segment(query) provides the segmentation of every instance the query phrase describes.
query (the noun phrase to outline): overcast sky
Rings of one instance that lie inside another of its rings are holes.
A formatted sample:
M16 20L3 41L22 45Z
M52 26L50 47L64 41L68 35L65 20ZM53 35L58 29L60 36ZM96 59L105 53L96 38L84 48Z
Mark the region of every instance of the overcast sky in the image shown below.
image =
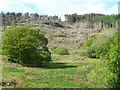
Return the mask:
M23 13L27 12L32 13L36 13L44 15L44 14L51 15L56 15L60 16L66 14L70 14L75 13L80 14L93 13L110 14L117 14L118 12L118 4L119 0L0 0L0 11L6 12L10 11L8 12L23 12Z

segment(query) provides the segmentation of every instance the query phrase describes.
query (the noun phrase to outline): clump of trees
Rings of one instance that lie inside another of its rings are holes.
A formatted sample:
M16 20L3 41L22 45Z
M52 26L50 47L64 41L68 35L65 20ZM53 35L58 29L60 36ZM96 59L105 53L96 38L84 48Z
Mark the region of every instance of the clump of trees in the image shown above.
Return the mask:
M6 30L5 31L3 35L2 42L2 53L8 57L8 61L14 62L27 66L31 65L34 66L40 66L45 63L49 63L47 62L51 61L51 54L47 47L48 41L46 37L42 34L38 32L38 31L31 28L29 28L25 26L19 26L15 27L12 27Z
M92 13L90 14L78 15L75 13L73 14L66 14L65 17L66 21L71 23L80 22L88 22L89 24L89 28L93 28L95 23L99 24L100 22L101 24L101 28L115 28L116 26L117 21L118 19L118 15L113 15L115 14L111 15L97 14Z

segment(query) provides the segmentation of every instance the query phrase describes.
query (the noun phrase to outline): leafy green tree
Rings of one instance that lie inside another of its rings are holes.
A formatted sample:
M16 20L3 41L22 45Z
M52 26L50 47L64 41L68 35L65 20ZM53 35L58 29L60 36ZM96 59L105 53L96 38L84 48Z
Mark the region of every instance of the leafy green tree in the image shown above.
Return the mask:
M119 44L120 40L120 36L119 38L120 32L119 30L109 41L110 43L110 48L108 52L109 52L109 57L108 61L109 69L112 73L112 77L110 78L109 85L114 88L120 88L120 47L119 49L120 43Z
M120 42L119 44L120 40L120 36L119 38L120 32L120 31L115 32L117 33L113 33L115 34L104 42L106 43L98 44L99 45L95 47L91 46L94 44L91 44L91 40L89 44L88 42L89 49L88 47L87 53L88 58L89 57L96 58L100 58L100 57L105 59L107 62L108 67L107 65L107 67L109 71L108 86L108 87L113 88L120 88Z
M2 42L2 48L3 54L5 54L8 58L8 60L14 62L24 65L28 66L29 65L37 66L41 66L41 65L50 61L51 61L51 54L48 49L47 46L48 42L44 35L39 33L39 32L33 29L29 28L25 26L16 26L18 27L14 27L10 28L4 32Z

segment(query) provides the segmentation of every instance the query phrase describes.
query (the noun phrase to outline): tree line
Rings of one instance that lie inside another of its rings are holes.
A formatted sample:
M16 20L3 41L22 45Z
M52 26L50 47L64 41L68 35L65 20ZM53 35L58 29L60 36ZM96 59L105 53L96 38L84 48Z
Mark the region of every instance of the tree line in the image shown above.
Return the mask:
M97 23L101 23L101 27L103 28L104 27L111 28L115 28L117 24L118 16L119 15L114 14L110 15L98 14L90 13L92 14L77 15L77 13L73 13L75 14L66 14L65 17L66 21L71 23L80 22L88 22L90 25L92 29L93 25L93 24Z
M35 23L40 24L38 23L48 24L48 25L54 22L61 22L61 17L60 19L57 15L53 16L44 15L40 15L37 13L22 13L8 12L6 13L2 12L0 13L2 16L3 26L10 26L11 24L22 23L29 23L34 21ZM65 16L65 21L70 23L83 22L87 22L89 24L89 28L94 28L94 24L97 23L95 24L100 24L101 26L101 28L115 28L117 27L118 15L113 14L113 15L96 14L92 13L90 14L78 15L76 14L78 13L73 13L75 14L67 14L63 15Z
M25 13L20 13L22 12L17 13L13 12L9 12L5 13L1 12L0 14L2 15L2 25L5 26L9 26L14 23L14 24L19 23L24 23L28 22L29 23L35 21L37 23L44 23L48 22L49 23L55 21L53 22L60 20L58 17L59 16L54 15L56 16L41 15L40 15L36 13L27 13L29 12Z

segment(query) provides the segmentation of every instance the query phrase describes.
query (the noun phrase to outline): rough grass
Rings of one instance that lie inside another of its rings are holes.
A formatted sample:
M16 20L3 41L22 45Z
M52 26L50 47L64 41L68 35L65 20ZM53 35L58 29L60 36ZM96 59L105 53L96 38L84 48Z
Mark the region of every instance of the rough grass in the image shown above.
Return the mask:
M79 57L79 55L63 55L65 56L57 55L52 55L52 57L53 61L51 63L47 64L42 67L23 67L17 64L5 62L3 65L3 69L2 75L3 73L3 78L4 86L2 87L8 87L25 88L31 88L29 87L36 88L88 88L93 87L102 88L100 87L104 88L105 86L101 84L97 83L97 80L93 81L94 80L92 76L101 77L98 75L102 73L95 73L95 67L98 66L97 68L100 69L99 65L100 66L102 65L101 61L97 59L93 59L87 58L84 60L73 60L74 57ZM104 80L102 80L98 82L102 82ZM101 72L104 74L104 73L102 70Z

